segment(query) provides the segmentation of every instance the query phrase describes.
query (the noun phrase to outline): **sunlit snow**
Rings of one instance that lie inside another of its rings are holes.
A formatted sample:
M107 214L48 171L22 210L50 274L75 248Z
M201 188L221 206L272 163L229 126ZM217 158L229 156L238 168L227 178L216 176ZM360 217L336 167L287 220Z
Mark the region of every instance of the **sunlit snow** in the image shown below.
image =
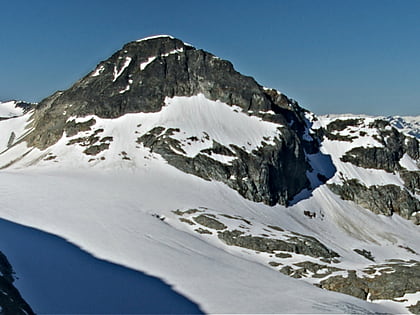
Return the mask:
M114 73L113 82L115 82L118 78L124 71L129 65L132 59L131 57L126 57L124 63L120 69L118 71L117 65L114 66L114 70L113 75Z
M242 217L252 223L248 226L250 233L262 234L267 225L279 226L285 230L314 237L341 256L337 267L359 271L371 263L354 252L355 247L372 251L378 264L392 258L417 259L417 255L406 250L406 246L419 253L418 227L397 215L390 217L375 214L349 201L344 201L323 185L314 190L311 195L287 208L279 205L271 207L244 199L238 193L219 182L206 180L184 173L168 164L163 158L136 141L155 127L174 130L171 137L180 142L185 156L194 157L203 149L211 148L214 140L227 147L233 144L251 153L265 142L269 145L281 134L281 126L247 114L238 107L207 99L201 94L196 96L167 98L161 111L153 113L131 113L115 119L106 119L93 116L68 118L80 122L95 119L92 130L80 132L71 138L65 134L57 143L43 151L26 147L26 143L19 143L7 149L11 130L15 132L16 140L31 129L24 130L30 115L0 121L0 147L5 151L0 156L0 167L8 166L0 175L0 217L61 236L97 257L159 277L210 313L407 313L403 303L377 301L373 304L345 295L319 289L311 284L315 280L301 281L286 276L267 264L269 257L267 253L258 253L222 243L217 237L197 234L192 227L180 221L174 210L203 209L216 216L223 214ZM381 145L362 137L354 143L325 140L321 148L324 155L307 155L316 172L334 161L338 173L330 181L340 181L339 172L358 179L367 185L381 183L403 184L398 175L379 170L368 170L339 161L343 153L357 145ZM100 137L114 137L108 149L94 157L83 154L84 146L68 145L70 140L90 136L101 128ZM229 164L233 157L210 154L211 158ZM302 255L294 254L284 262L292 264L303 259ZM233 229L240 228L239 221L221 219ZM405 157L402 164L413 168L412 161ZM313 219L305 215L305 211L316 214ZM272 232L275 237L281 238L286 234ZM319 125L327 123L321 119Z

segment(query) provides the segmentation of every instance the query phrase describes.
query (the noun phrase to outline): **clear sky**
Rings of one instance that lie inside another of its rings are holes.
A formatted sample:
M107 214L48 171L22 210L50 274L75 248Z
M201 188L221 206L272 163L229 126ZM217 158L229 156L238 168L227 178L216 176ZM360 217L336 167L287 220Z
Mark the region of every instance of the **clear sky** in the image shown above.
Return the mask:
M379 115L420 115L420 0L287 0L215 0L211 1L173 0L148 1L134 0L25 0L0 0L0 100L19 99L36 102L58 90L66 89L127 42L155 34L169 34L232 62L237 70L256 79L262 85L278 89L315 113L361 113Z

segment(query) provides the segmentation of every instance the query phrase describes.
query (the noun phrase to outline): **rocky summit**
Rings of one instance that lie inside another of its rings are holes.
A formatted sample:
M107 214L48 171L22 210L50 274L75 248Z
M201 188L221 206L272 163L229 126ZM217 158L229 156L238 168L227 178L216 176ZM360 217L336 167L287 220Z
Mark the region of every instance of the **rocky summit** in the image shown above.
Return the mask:
M39 103L33 114L31 126L34 130L22 139L30 145L43 151L55 144L65 135L69 136L89 129L95 124L95 120L83 124L75 123L74 117L84 117L90 115L105 119L113 119L121 117L126 114L160 112L165 105L165 100L176 97L190 97L202 94L206 99L220 102L235 107L244 114L269 122L278 129L274 138L261 139L251 151L234 143L222 144L212 137L207 139L211 145L205 147L194 156L186 156L180 148L180 141L175 136L183 130L158 125L138 137L137 144L141 144L164 157L170 164L185 172L193 174L209 180L217 180L225 183L246 198L271 205L278 203L286 205L303 189L311 189L311 184L306 175L312 168L306 156L308 152L312 154L319 152L317 136L308 134L305 115L306 111L284 95L272 89L267 89L256 83L253 78L237 73L230 62L221 59L205 51L197 49L177 39L167 36L163 36L129 43L105 61L101 62L96 68L66 91L58 92ZM94 134L89 143L91 148L84 152L89 155L94 155L108 148L110 144L93 142L97 138ZM214 159L211 154L231 157L232 163L226 164ZM190 141L200 141L196 135L192 135Z
M163 35L130 42L65 91L59 91L36 104L13 101L0 104L0 168L3 172L1 217L60 235L97 256L162 278L198 303L208 313L291 313L419 313L420 212L420 117L377 117L351 114L316 116L279 91L261 86L255 80L236 71L231 63L170 36ZM9 265L4 263L3 283L10 285ZM305 299L295 303L304 291Z

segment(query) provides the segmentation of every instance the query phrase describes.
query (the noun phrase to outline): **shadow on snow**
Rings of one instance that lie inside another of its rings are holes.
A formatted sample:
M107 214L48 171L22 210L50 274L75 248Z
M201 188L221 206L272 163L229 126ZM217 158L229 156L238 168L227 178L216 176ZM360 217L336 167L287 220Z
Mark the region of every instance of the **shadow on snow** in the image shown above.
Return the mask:
M203 314L198 306L183 296L174 291L171 287L159 279L131 269L96 258L60 237L35 229L0 219L0 249L8 258L16 273L17 279L14 283L24 298L36 313L42 314L61 313L73 314L77 313L94 314L105 314L178 313Z

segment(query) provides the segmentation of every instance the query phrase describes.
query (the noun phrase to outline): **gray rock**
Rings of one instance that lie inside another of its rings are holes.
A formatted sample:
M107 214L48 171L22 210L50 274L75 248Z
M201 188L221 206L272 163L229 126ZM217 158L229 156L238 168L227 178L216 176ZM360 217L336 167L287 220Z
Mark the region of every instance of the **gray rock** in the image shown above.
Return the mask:
M67 137L71 137L76 135L78 133L83 131L87 131L91 130L91 128L96 122L94 118L91 119L87 121L78 123L77 124L75 120L68 121L64 126L64 130L66 133Z
M34 314L31 308L22 297L18 291L13 284L14 280L14 271L7 258L1 251L0 253L0 302L1 314L7 314L28 315Z
M361 299L366 300L368 293L368 288L365 280L357 277L355 271L348 271L348 277L344 278L343 276L334 276L320 282L320 287L328 290L342 293L356 297Z
M375 261L374 257L373 257L371 252L364 249L360 250L362 249L354 249L355 252L371 261Z
M287 258L291 258L293 256L287 253L277 253L276 252L275 257L283 259Z
M7 148L10 148L14 142L16 138L16 134L13 132L11 132L7 145Z
M420 193L420 171L402 171L400 172L400 176L404 181L405 187L414 194L416 193Z
M212 232L206 229L200 228L194 230L196 231L196 232L200 234L207 234L212 235Z
M420 210L420 201L411 195L407 190L395 185L385 185L381 186L377 185L367 187L362 184L356 179L352 179L344 181L342 185L336 184L329 184L328 187L335 193L345 200L351 200L365 208L370 210L377 214L381 214L389 216L393 215L395 213L407 219L413 219L412 214Z
M91 128L94 121L76 124L74 120L67 122L70 117L83 117L87 115L96 115L102 118L116 118L128 113L143 113L160 111L166 97L197 95L201 93L210 100L219 100L229 105L237 105L245 112L282 126L281 135L273 145L265 145L251 153L233 145L226 147L214 142L213 147L205 150L193 158L182 156L183 150L177 140L170 137L172 131L168 130L163 138L158 128L139 138L138 142L160 154L172 165L185 172L210 180L221 181L237 191L247 199L272 205L279 204L288 205L295 195L304 189L312 189L306 175L312 169L305 155L319 152L319 140L316 134L308 137L306 130L310 124L305 117L305 111L294 101L274 90L268 90L257 84L253 78L237 73L230 62L220 59L209 53L186 45L180 40L162 37L144 41L129 43L109 58L98 65L96 72L91 72L66 91L58 92L42 101L36 106L32 119L33 131L24 137L29 146L34 146L42 150L57 142L65 131L68 137ZM236 157L229 166L214 160L209 156L213 153ZM95 145L84 151L89 155L94 155L105 149L107 145ZM147 67L140 66L149 60ZM130 89L124 90L129 85Z
M370 300L387 299L393 299L401 297L408 293L414 293L418 291L420 287L420 263L416 261L410 261L406 264L402 264L398 262L386 264L371 266L370 269L372 273L377 269L382 269L381 274L373 278L365 277L358 277L354 271L349 271L347 279L342 276L331 277L325 280L321 281L320 286L326 289L351 295L365 300L370 293ZM387 267L389 271L383 269Z
M59 92L41 102L36 108L34 120L35 133L27 137L28 142L42 149L56 142L62 134L64 124L68 117L75 115L82 116L93 114L103 118L117 118L127 113L144 112L155 112L160 110L164 102L165 97L182 96L190 96L202 93L210 99L240 106L246 110L258 111L268 111L274 107L285 106L284 100L278 105L273 104L271 97L265 93L262 87L256 83L254 79L242 75L235 71L231 63L202 50L198 50L177 39L165 38L158 38L150 40L128 43L106 61L101 62L98 66L103 69L100 75L93 76L93 71L77 82L69 89L63 92ZM115 79L115 71L119 71L124 65L126 58L131 58L131 62L119 77ZM156 57L147 67L141 70L141 64L147 61L150 57ZM131 88L124 93L120 93L129 83ZM51 137L42 134L50 130Z
M187 224L192 225L196 225L194 222L188 219L184 218L179 218L180 221Z
M375 137L384 147L372 147L368 148L360 147L353 148L340 158L344 162L348 162L361 167L368 168L381 169L390 172L398 171L403 169L399 163L400 160L405 153L417 161L420 156L419 145L419 141L415 138L407 136L397 130L396 128L392 127L388 121L380 120L375 120L369 127L378 129L379 137Z
M417 302L417 303L410 306L408 308L410 312L417 315L418 314L420 314L420 301Z
M345 136L335 133L345 129L350 126L357 126L361 125L362 121L361 119L336 119L327 125L324 131L324 136L328 138L329 140L344 141L350 142L355 139L358 137L356 136Z
M223 230L227 228L228 227L219 221L213 218L209 217L209 215L205 215L203 214L193 218L195 222L199 223L200 224L211 229L219 230Z
M109 143L102 143L98 145L93 145L85 149L83 152L84 153L87 155L94 156L105 150L107 150L109 147Z
M296 272L297 273L296 277L307 277L309 274L309 272L312 273L311 277L316 278L322 278L326 277L332 273L337 271L341 271L342 269L334 267L332 267L328 265L318 264L313 262L307 261L302 261L304 262L296 263L293 266L298 267L298 269L294 269L293 273L291 274L292 278Z
M193 174L208 180L216 180L225 183L246 198L258 202L263 202L269 205L281 204L287 205L294 196L304 188L309 188L309 182L306 176L306 171L310 167L307 162L305 154L299 140L290 132L284 130L282 139L277 139L274 145L265 145L249 153L239 147L232 145L228 148L214 141L212 149L205 149L194 157L189 157L179 153L185 153L179 140L172 138L171 134L175 131L170 129L166 130L162 127L157 127L138 138L137 142L142 144L153 152L160 154L170 164L187 173ZM213 153L237 157L229 164L224 164L211 158L209 153Z
M319 257L327 257L325 258L339 257L339 255L325 246L313 237L301 235L294 237L289 237L287 241L283 240L257 236L247 235L243 235L244 232L233 230L234 231L227 230L218 233L218 238L228 245L232 246L236 246L249 249L260 252L274 253L276 251L294 252L293 253L306 255L318 258Z

